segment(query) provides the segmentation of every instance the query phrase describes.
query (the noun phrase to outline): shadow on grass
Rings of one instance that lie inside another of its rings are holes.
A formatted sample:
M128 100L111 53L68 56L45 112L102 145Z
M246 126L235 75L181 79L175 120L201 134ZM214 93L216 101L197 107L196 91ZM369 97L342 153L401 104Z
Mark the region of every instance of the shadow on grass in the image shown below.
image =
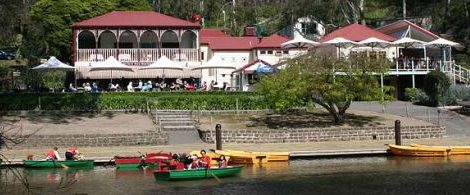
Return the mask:
M275 129L284 128L314 128L337 127L341 126L358 127L365 127L376 126L381 125L380 121L380 117L374 116L364 116L352 114L346 114L345 119L342 123L338 124L333 123L332 117L328 113L322 112L323 113L316 112L318 113L299 113L279 114L256 116L250 117L248 126L252 127L261 126L265 126L269 128Z

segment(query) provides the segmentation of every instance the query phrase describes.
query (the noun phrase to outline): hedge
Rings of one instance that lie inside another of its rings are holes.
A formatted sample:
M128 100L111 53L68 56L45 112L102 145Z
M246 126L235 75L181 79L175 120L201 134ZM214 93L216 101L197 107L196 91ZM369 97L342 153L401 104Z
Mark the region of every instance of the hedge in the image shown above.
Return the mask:
M258 94L250 92L160 92L156 93L101 93L97 94L87 93L32 93L10 94L0 94L0 111L19 110L65 110L69 111L104 110L145 109L148 105L152 109L167 109L190 110L194 109L209 110L233 110L237 109L237 100L238 102L238 109L243 110L251 110L264 109L268 108L267 102L264 101L264 97Z

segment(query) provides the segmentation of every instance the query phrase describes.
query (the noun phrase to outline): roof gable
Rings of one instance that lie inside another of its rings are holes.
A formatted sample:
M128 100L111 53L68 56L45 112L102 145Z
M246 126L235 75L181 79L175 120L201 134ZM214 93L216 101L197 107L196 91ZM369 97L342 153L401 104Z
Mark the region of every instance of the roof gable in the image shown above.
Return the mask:
M439 36L423 28L418 25L411 22L407 20L401 20L385 25L376 29L376 30L389 35L397 37L398 36L403 36L404 32L402 31L406 31L409 28L413 31L412 36L414 35L416 36L416 32L417 33L421 34L420 36L416 37L412 37L413 38L424 41L430 41L439 38Z
M330 40L338 37L342 37L346 39L358 42L366 39L372 37L387 41L393 41L397 40L395 38L378 31L375 30L363 25L357 24L353 24L346 26L336 30L326 35L319 40L321 42L329 41Z
M199 24L166 15L151 11L113 11L100 16L99 16L75 23L74 22L72 26L75 28L82 27L168 27L191 28L200 28Z

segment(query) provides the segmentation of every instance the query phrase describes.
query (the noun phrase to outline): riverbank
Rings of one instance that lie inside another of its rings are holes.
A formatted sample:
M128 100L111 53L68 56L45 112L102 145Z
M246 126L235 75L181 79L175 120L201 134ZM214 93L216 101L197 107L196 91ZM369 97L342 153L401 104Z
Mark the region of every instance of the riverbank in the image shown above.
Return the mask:
M291 152L294 156L311 157L321 157L330 156L333 154L339 155L342 153L361 153L361 155L370 155L381 151L385 152L388 148L385 144L393 143L393 140L365 140L363 141L336 141L316 143L300 143L256 144L224 144L222 149L227 149L251 151L270 151ZM216 145L203 143L204 144L159 145L161 146L130 146L108 147L82 147L78 149L89 159L107 161L111 160L115 155L124 156L133 156L148 152L161 152L184 153L194 150L207 149L214 149ZM403 145L414 143L429 145L470 145L469 137L461 136L463 137L450 137L427 139L403 140ZM24 159L29 155L33 155L35 159L40 159L44 157L45 149L23 149L5 150L5 149L0 152L7 158L14 161L20 161ZM66 148L59 148L62 155Z

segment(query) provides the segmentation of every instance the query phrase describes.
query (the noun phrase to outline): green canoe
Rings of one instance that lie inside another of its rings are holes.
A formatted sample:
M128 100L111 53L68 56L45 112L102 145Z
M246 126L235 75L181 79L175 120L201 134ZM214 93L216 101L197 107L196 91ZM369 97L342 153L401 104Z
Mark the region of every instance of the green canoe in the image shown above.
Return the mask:
M67 161L46 161L44 160L40 161L36 161L26 160L22 162L24 162L24 166L28 168L56 168L75 167L93 167L94 165L94 161L92 160L87 160Z
M141 165L143 164L116 164L116 168L119 169L140 169L145 166L149 168L155 168L156 166L156 164L152 163L148 163L150 164Z
M202 179L218 177L225 177L234 176L240 173L241 171L242 166L229 166L225 168L198 169L186 170L172 170L164 172L155 171L154 175L157 181L160 180L189 180Z

